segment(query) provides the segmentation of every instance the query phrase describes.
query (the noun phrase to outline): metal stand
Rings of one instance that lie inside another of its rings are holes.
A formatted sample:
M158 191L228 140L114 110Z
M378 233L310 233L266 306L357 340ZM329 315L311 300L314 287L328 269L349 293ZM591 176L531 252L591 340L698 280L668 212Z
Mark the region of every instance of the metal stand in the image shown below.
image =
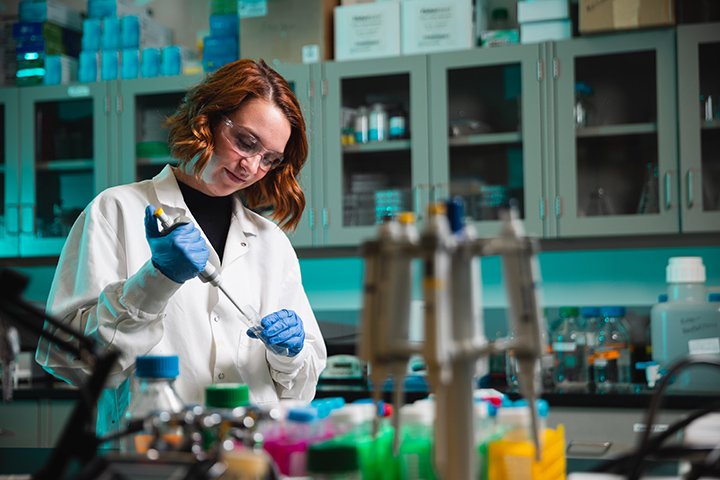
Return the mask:
M365 272L362 325L359 349L361 358L370 364L372 384L380 386L389 373L394 376L396 387L401 385L410 355L421 353L427 365L429 382L436 401L435 444L435 464L442 479L477 479L473 399L473 380L476 374L478 359L498 351L513 350L518 363L520 393L527 399L533 413L533 438L539 455L539 435L535 402L539 389L539 360L543 350L541 336L543 321L538 302L539 272L536 256L537 243L525 236L516 209L504 213L500 235L493 239L477 239L469 226L452 232L442 204L431 206L423 231L418 236L412 215L405 214L382 225L377 239L364 243ZM476 257L501 254L514 339L501 339L491 343L483 335L480 295L480 269ZM421 260L423 267L423 294L425 302L425 344L413 344L408 337L414 260ZM399 411L401 395L395 395L395 436L399 437Z
M62 478L65 471L72 460L77 460L85 466L96 456L96 450L99 442L95 432L95 413L98 400L113 367L119 356L119 352L112 348L100 353L96 342L22 299L20 295L27 283L27 279L18 273L3 268L0 272L0 311L20 326L57 344L60 348L85 360L93 367L92 373L87 382L80 389L80 396L47 463L33 478L40 480ZM36 325L33 320L45 321L62 331L78 339L79 346L70 343Z

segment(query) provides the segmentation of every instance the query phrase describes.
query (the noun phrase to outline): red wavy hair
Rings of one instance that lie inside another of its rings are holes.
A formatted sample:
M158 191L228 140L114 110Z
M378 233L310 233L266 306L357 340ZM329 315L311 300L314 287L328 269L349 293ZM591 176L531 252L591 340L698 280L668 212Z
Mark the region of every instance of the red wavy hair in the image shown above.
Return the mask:
M291 127L291 133L284 151L284 161L276 168L268 172L264 178L241 192L245 204L252 209L272 209L270 216L285 231L296 229L305 206L305 197L297 180L299 172L307 160L308 148L305 122L297 99L285 79L262 60L242 59L226 65L206 77L201 83L189 90L178 109L167 121L170 149L173 156L183 166L196 159L193 170L197 179L212 156L214 149L213 129L224 115L229 115L249 99L258 98L271 102L283 112Z

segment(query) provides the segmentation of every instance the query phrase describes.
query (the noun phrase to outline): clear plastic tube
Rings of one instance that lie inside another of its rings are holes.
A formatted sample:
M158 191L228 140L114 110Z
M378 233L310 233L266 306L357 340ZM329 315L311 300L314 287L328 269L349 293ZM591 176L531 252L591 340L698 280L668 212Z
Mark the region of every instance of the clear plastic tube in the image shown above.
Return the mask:
M257 338L265 343L266 347L274 353L283 356L289 356L289 348L270 344L266 342L261 334L263 330L261 321L262 319L257 311L251 305L244 305L241 310L242 314L246 319L250 330Z

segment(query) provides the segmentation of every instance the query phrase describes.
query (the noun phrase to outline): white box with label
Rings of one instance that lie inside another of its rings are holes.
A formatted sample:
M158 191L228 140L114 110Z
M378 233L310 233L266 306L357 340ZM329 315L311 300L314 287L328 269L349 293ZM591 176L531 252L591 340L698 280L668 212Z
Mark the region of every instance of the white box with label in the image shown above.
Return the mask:
M401 51L405 55L467 49L474 47L473 28L473 0L413 0L401 2Z
M400 4L397 0L377 3L367 3L335 7L335 60L352 60L396 56L400 54Z

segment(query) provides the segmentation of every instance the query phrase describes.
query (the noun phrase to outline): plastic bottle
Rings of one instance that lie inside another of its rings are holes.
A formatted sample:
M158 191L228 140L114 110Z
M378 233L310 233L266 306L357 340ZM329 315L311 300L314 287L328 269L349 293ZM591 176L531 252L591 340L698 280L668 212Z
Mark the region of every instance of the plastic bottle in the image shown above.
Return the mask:
M577 307L561 307L559 311L560 321L555 325L551 334L551 344L554 357L554 373L556 388L560 391L579 391L586 390L588 386L587 355L587 342L585 330L580 321L579 315L580 311Z
M354 445L343 441L329 441L313 445L309 448L308 455L308 470L314 480L359 480L362 478L360 470L360 461L357 449Z
M437 478L432 462L433 442L433 415L431 410L422 406L406 405L401 410L401 444L398 457L400 477L407 480L433 480Z
M701 257L674 257L670 258L665 272L668 285L668 302L655 304L651 310L651 331L652 359L660 364L660 369L667 369L670 364L689 354L720 354L720 310L717 303L708 301L705 283L706 277L704 264ZM674 390L720 392L720 377L711 367L694 367L677 377L670 388Z
M406 138L407 132L407 125L406 116L404 112L401 108L397 108L389 113L389 118L388 122L389 130L388 134L390 139L399 139Z
M354 120L355 143L361 144L362 143L367 143L369 140L369 117L368 108L362 106L357 109Z
M599 307L588 306L580 308L581 325L584 330L586 339L586 358L588 377L588 390L594 390L594 356L597 343L597 339L601 318Z
M184 408L184 402L180 399L172 384L179 374L179 358L175 355L170 356L149 356L137 357L134 386L131 395L131 402L124 417L126 426L132 421L146 418L153 413L161 412L178 413ZM168 429L160 433L160 439L155 438L157 433L144 430L131 436L125 437L121 445L124 451L142 453L146 452L153 443L159 440L176 446L182 441L182 431L178 429Z
M222 462L226 465L226 470L219 478L222 480L264 480L267 476L270 470L270 460L264 452L251 449L236 449L222 454Z
M602 319L598 333L597 343L594 356L594 379L596 392L600 393L613 392L626 392L630 390L631 382L630 337L628 329L624 321L625 307L610 306L601 308Z
M267 438L264 444L264 448L273 459L281 473L288 476L307 476L307 455L308 447L311 443L324 440L320 434L320 424L317 418L317 411L309 406L304 408L291 408L288 412L287 419L284 429L275 437Z
M383 105L379 103L373 104L373 105L369 115L369 141L385 141L388 137L388 118L387 113Z

